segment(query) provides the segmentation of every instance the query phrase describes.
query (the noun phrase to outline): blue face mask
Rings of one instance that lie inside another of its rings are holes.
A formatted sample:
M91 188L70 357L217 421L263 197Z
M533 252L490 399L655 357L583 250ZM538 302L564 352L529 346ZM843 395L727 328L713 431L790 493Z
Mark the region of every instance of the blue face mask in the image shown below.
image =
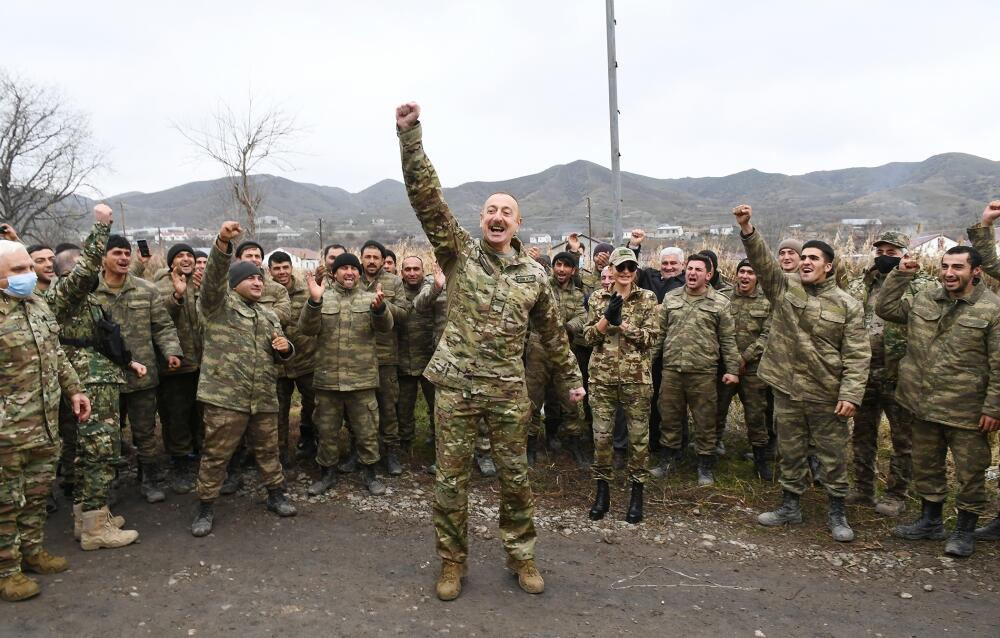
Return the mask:
M13 297L20 298L28 298L33 292L37 282L37 277L36 272L32 271L28 273L13 275L8 277L8 287L2 290L3 292Z

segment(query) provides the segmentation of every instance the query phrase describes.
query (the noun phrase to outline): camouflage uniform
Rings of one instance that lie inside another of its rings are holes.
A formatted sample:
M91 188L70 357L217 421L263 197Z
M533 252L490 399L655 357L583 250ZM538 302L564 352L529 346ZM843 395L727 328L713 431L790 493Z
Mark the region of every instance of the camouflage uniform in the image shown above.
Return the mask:
M288 450L289 428L289 417L293 393L297 386L302 399L302 406L300 418L300 440L314 438L315 434L314 426L315 394L313 389L316 351L317 347L315 338L301 333L298 323L302 310L309 298L309 290L306 282L293 276L288 291L292 316L295 320L285 327L287 337L295 347L295 357L288 361L280 371L277 387L277 393L279 405L278 419L279 439L279 450L286 454Z
M592 269L586 268L580 268L578 276L584 292L585 296L589 296L602 288L600 272L596 272Z
M432 412L434 403L434 386L422 374L432 355L436 344L434 336L435 328L435 318L433 304L429 310L420 311L416 307L416 298L421 294L431 294L427 290L433 287L433 277L427 277L416 287L404 285L406 296L414 306L406 324L397 327L399 354L399 390L398 413L400 438L403 446L408 448L414 439L416 426L414 412L418 392L422 389L428 408L428 412Z
M297 319L297 316L293 315L289 293L285 287L265 277L264 283L264 287L261 298L257 302L260 306L273 312L278 319L282 327L286 326Z
M738 385L720 384L719 391L716 439L720 440L725 427L730 405L734 396L738 395L743 408L749 444L753 447L767 446L768 436L766 417L767 386L757 375L757 367L766 345L770 323L770 304L758 285L749 295L742 295L735 289L729 307L734 324L736 344L741 360L745 365Z
M210 502L218 497L227 472L226 467L244 435L257 463L265 487L280 487L284 480L278 454L276 378L280 364L294 355L294 346L284 356L270 347L275 334L282 334L279 319L269 309L247 302L228 288L228 270L233 252L232 243L228 243L226 252L219 251L216 240L212 246L203 279L199 307L204 333L204 348L197 397L204 405L205 437L198 476L197 489L200 500Z
M443 333L447 320L447 286L438 291L433 282L433 276L428 276L430 285L422 288L413 301L414 313L433 313L433 332L431 352L432 356ZM428 418L431 437L435 437L435 430L434 406L433 401L428 401ZM489 442L488 437L480 437L477 441L477 450L489 450ZM432 382L424 374L423 378L434 387ZM436 392L432 392L432 399ZM480 446L484 442L485 448Z
M313 386L315 394L316 408L314 415L318 438L316 462L323 468L333 467L338 461L338 441L345 413L353 431L359 462L370 467L379 461L376 390L379 386L379 369L376 348L377 335L393 330L393 316L387 308L378 314L371 308L375 295L356 286L349 290L335 282L325 293L318 304L309 299L302 308L298 329L300 334L315 338L317 345Z
M923 291L913 297L907 296L914 276L896 269L888 276L876 303L875 312L887 321L907 322L908 342L906 354L900 363L895 399L913 414L913 490L925 501L943 503L947 497L946 454L951 450L959 489L956 499L957 508L983 516L989 499L985 486L985 471L991 460L988 438L978 427L982 414L1000 419L1000 298L983 285L977 285L967 299L950 299L943 287Z
M580 370L573 359L554 296L541 267L525 253L519 240L513 238L511 254L496 254L483 240L476 241L457 222L443 198L437 174L423 150L421 124L399 134L403 172L409 198L449 283L448 323L424 374L436 385L437 466L434 514L438 554L447 561L464 562L467 556L468 487L472 458L472 448L479 421L485 419L500 480L501 492L500 521L501 537L508 554L515 560L533 559L536 535L533 520L534 503L527 472L526 443L530 406L525 387L522 359L529 319L540 332L544 346L571 388L581 386Z
M889 474L886 483L886 496L895 501L904 501L912 472L912 415L898 404L893 397L897 383L899 363L906 351L906 324L885 321L874 312L876 300L887 277L873 267L863 275L850 280L845 290L863 304L865 328L869 336L872 358L863 400L854 417L852 437L855 490L863 496L871 498L875 497L875 479L877 475L878 431L883 411L889 421L892 449ZM920 274L911 281L907 294L911 298L922 290L937 286L936 282L926 275ZM905 249L909 239L889 237L896 240Z
M846 420L833 413L839 400L861 405L871 354L869 341L864 329L862 304L838 287L832 276L818 284L803 284L797 273L784 274L758 231L741 237L750 262L758 277L758 283L772 305L771 326L766 347L758 368L758 376L773 388L775 399L775 427L777 431L782 489L801 495L809 485L807 457L810 442L815 443L817 457L823 472L823 484L830 496L843 499L848 489L846 458L848 428Z
M43 529L46 518L46 500L55 476L55 465L59 455L57 424L60 396L68 397L82 392L79 379L58 343L58 326L45 301L33 295L26 299L17 299L0 292L0 438L0 578L19 573L22 558L42 551Z
M159 381L157 358L154 346L164 357L184 355L179 342L177 332L164 304L159 291L154 284L127 274L121 288L113 289L107 285L105 278L101 277L93 297L121 327L123 338L135 361L147 366L147 375L141 379L132 370L126 371L126 384L120 395L122 417L127 417L130 424L140 463L144 465L155 465L158 459L158 448L155 433L156 391Z
M398 344L396 330L386 332L379 332L376 336L376 351L378 356L379 382L377 391L380 443L391 451L398 450L400 443L399 426L396 408L399 398L398 371ZM381 269L374 278L369 278L366 273L362 273L361 282L367 291L374 294L376 284L381 284L385 301L392 316L393 324L400 328L404 327L412 308L412 303L405 293L405 287L401 278Z
M656 294L633 285L622 306L622 326L608 326L606 334L599 333L596 326L604 314L612 293L601 288L590 297L590 315L583 334L587 344L593 347L589 368L589 374L595 450L593 468L595 478L609 481L613 480L612 457L612 439L616 409L622 409L625 415L629 444L628 469L630 482L644 483L648 476L649 444L649 403L652 392L651 367L654 347L659 337Z
M660 314L659 338L654 356L662 356L662 378L659 396L659 409L661 417L661 446L675 451L681 449L683 420L690 407L695 445L698 456L714 455L718 397L716 384L721 359L725 373L739 375L739 357L728 299L710 286L703 295L693 296L684 287L672 290L664 296Z

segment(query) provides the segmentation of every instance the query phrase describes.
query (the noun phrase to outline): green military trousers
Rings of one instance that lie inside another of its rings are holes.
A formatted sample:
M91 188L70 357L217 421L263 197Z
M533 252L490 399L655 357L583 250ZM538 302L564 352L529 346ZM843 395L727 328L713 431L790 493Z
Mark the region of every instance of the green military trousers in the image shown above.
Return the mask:
M595 479L611 481L613 477L612 457L613 432L615 424L615 412L618 407L624 410L629 441L628 466L629 480L633 482L644 483L648 477L649 443L649 406L652 393L652 386L648 384L633 383L610 385L592 383L590 389L595 454L592 468Z
M21 557L35 554L42 549L43 531L47 516L46 501L55 477L55 469L59 454L59 445L55 445L25 449L0 448L0 577L6 577L20 572Z
M848 490L848 476L846 462L846 453L849 443L849 433L847 421L834 413L837 404L792 400L787 394L774 390L774 418L778 441L780 484L784 490L802 495L810 484L807 456L813 452L811 444L815 446L814 452L820 464L824 487L829 495L836 497L845 497Z
M952 454L957 485L956 505L958 509L968 511L981 516L986 514L986 508L989 501L985 483L985 472L991 462L991 451L987 435L977 429L963 429L914 418L912 424L913 446L913 490L921 499L942 504L946 499L948 492L946 468L946 457L949 450Z
M85 423L78 424L74 464L75 485L74 490L74 503L82 503L84 511L96 510L108 505L110 487L115 475L115 466L119 459L120 441L119 410L119 390L121 386L117 384L86 384L85 393L90 398L92 409L90 419Z
M203 501L213 501L218 497L227 474L227 466L245 433L248 448L253 454L261 475L262 483L267 487L277 487L285 483L278 453L277 413L265 413L249 414L204 403L205 439L201 457L197 485L198 497Z

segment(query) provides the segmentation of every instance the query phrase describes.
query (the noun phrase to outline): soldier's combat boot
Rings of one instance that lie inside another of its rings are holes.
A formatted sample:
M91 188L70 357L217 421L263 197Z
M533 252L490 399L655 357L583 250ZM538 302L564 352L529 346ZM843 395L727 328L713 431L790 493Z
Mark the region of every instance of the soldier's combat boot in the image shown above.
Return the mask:
M893 530L893 536L909 540L943 540L946 536L942 518L943 503L938 503L922 500L921 516L910 524L898 525Z
M778 526L786 524L798 524L802 522L802 515L800 505L800 495L784 490L783 495L782 503L776 510L769 512L765 512L758 516L758 522L765 526Z
M906 502L905 497L899 497L890 495L886 495L875 505L875 511L883 516L892 517L897 517L903 514L906 509Z
M726 452L726 448L724 442L721 438L716 442L714 453L717 456L725 456Z
M610 504L610 493L608 481L599 478L596 482L596 493L595 500L589 512L589 518L594 521L602 519L609 510Z
M171 463L170 487L173 492L177 494L187 494L194 490L195 486L195 467L192 461L186 455L172 458Z
M1000 512L990 523L985 526L976 529L974 533L975 539L981 541L995 541L1000 540Z
M347 457L337 465L337 471L346 474L357 472L358 461L356 453L352 445L351 450Z
M459 563L447 560L443 560L440 574L436 584L436 593L439 599L443 601L450 601L455 599L460 595L462 587L462 579L466 572L466 568L465 563Z
M773 481L773 473L767 458L767 454L765 446L754 446L752 450L755 473L761 481L769 482Z
M698 477L698 486L709 486L714 484L713 468L715 463L715 455L699 455L697 471Z
M44 549L40 549L37 553L26 555L22 558L23 567L32 572L39 574L50 574L59 573L64 571L70 567L66 558L53 555Z
M391 476L400 476L403 471L399 458L399 449L394 447L389 447L386 454L386 467L387 473Z
M307 492L309 496L318 496L323 494L335 485L337 478L337 473L335 467L322 467L320 477L308 487Z
M232 495L239 491L244 485L242 470L233 466L231 464L228 471L227 476L223 483L220 490L220 494L225 495Z
M643 520L643 500L644 484L639 482L632 482L630 498L625 520L631 524L637 524Z
M475 455L476 466L481 475L485 477L492 477L496 476L497 470L489 452L476 452Z
M158 503L165 500L165 493L156 482L156 478L158 471L155 466L149 465L140 465L140 471L141 475L140 482L140 494L145 498L148 503Z
M873 488L857 486L849 491L845 500L846 505L871 507L875 505L875 500L873 494Z
M975 532L978 519L978 515L969 511L958 509L955 528L945 544L945 554L958 557L968 557L973 554L975 547Z
M680 455L680 451L672 448L662 447L660 450L660 457L658 465L650 470L650 474L656 478L667 478L672 467Z
M374 466L368 465L362 465L361 470L361 474L363 483L371 495L384 495L386 491L386 487L382 481L376 476Z
M73 517L73 531L74 539L78 541L80 540L82 533L82 527L83 523L82 516L83 512L82 507L82 503L73 504L73 509L72 513Z
M539 594L544 592L544 581L534 563L533 559L518 560L508 556L506 563L507 568L516 574L518 578L518 582L521 589L530 594Z
M200 501L198 512L191 526L191 532L194 537L203 537L208 535L212 531L214 520L214 513L213 502L209 501Z
M534 467L537 459L538 443L537 436L529 436L527 440L527 446L526 451L528 467Z
M589 464L587 460L582 441L582 438L578 435L573 435L568 438L566 448L578 468L586 468Z
M300 427L300 437L296 447L296 458L307 461L315 458L317 450L315 433L312 428Z
M854 533L847 520L844 499L844 497L828 496L828 527L834 540L841 542L848 542L853 541L855 537Z
M281 517L292 517L297 515L297 510L287 496L283 487L267 487L268 494L266 504L267 509Z
M37 582L19 572L6 577L0 578L0 598L9 602L15 602L25 600L33 597L39 594L41 590Z
M138 537L138 532L133 530L122 530L112 525L108 511L104 509L83 512L83 526L81 538L81 549L86 550L94 550L102 548L117 548L132 544Z

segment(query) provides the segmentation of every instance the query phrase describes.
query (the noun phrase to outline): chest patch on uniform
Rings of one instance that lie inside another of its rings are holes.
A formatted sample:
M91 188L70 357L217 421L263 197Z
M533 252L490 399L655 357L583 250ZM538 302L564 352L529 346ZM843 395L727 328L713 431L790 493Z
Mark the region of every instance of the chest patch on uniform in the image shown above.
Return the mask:
M536 281L536 275L519 275L514 278L517 283L531 283Z

